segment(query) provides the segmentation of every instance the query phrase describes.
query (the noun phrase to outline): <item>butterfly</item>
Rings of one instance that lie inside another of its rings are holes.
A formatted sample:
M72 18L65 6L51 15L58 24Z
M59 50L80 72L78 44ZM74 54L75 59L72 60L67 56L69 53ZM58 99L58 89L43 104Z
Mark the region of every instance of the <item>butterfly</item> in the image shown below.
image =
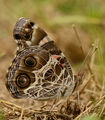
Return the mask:
M72 94L75 88L76 84L75 78L73 72L73 71L69 62L63 53L55 44L53 40L51 40L47 33L41 28L34 23L34 22L27 18L20 18L17 22L14 28L13 32L13 36L16 41L17 45L17 50L16 55L11 64L9 68L6 76L7 80L6 82L6 86L11 95L15 98L32 98L36 100L47 100L55 98L59 98L69 96Z

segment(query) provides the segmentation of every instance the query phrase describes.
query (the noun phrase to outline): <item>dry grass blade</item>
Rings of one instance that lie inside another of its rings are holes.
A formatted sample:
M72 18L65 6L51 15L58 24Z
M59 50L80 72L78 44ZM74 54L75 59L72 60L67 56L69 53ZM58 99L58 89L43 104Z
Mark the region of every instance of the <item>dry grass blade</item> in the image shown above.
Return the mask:
M13 106L18 109L21 109L21 107L8 101L2 100L0 100L1 105L2 104L9 105L10 108L13 108Z
M33 115L41 117L42 116L46 116L50 118L52 118L56 120L58 120L58 118L63 118L60 120L70 120L71 118L72 117L66 114L63 114L59 112L55 111L49 111L45 110L47 111L41 110L36 110L26 109L22 107L18 106L17 105L7 101L1 100L0 99L0 103L3 105L1 106L5 108L5 106L7 110L7 107L12 116L12 112L14 114L18 114L18 118L19 120L23 120L25 116L27 120L28 119L27 116L30 116L30 120L32 115L33 117Z
M99 117L101 117L105 109L105 103L99 115Z
M83 112L74 119L75 120L80 120L80 118L84 116L84 114L88 113L91 109L93 106L92 104L90 107L89 107Z
M72 27L74 31L78 41L79 41L81 52L82 50L83 55L85 55L82 44L82 42L77 31L75 24L72 24Z

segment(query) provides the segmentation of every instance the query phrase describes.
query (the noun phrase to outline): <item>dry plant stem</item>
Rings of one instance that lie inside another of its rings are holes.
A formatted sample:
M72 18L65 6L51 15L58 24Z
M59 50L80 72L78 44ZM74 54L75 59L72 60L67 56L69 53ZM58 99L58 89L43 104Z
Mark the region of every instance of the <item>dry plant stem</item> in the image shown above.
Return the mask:
M96 79L93 71L89 64L88 65L87 63L88 69L91 75L94 75L92 77L97 87L101 90L102 88L100 84L99 85L99 81L98 83Z
M54 114L54 119L57 120L56 116Z
M99 60L100 58L101 63L105 64L104 63L104 59L103 54L102 50L103 51L101 46L99 42L99 46L98 44L99 48L98 46L98 51L100 55Z
M101 87L97 82L93 72L91 68L93 67L94 63L95 56L94 52L96 51L98 43L98 40L96 40L94 44L92 55L90 64L91 65L87 64L90 71L91 75L93 75L93 78L95 82L98 87L98 88L102 88ZM85 55L82 45L82 43L76 28L75 24L73 24L72 27L76 35L78 42L79 40L80 46L80 47L84 55ZM89 55L91 51L91 48L88 53ZM87 54L87 56L84 62L85 62L88 56ZM80 73L80 70L79 71Z
M95 95L95 96L100 97L99 95L100 94L92 90L86 89L85 90L85 91Z
M19 119L19 120L23 120L22 119L24 113L24 109L22 109L20 118Z
M101 97L98 101L99 102L96 102L93 104L83 112L74 119L74 120L78 120L85 114L90 111L94 109L98 106L99 106L101 102L102 102L105 97L105 95ZM104 108L105 110L105 105ZM102 110L102 112L103 112L103 111Z
M19 119L20 120L22 120L22 118L25 113L25 111L32 112L36 114L42 114L40 115L44 114L55 115L53 114L58 115L59 115L65 118L66 116L69 120L70 119L72 118L70 116L66 114L62 114L56 111L43 111L31 110L27 109L29 110L24 109L21 107L9 102L2 100L0 100L0 104L1 103L5 105L7 104L9 108L13 109L15 106L16 108L15 109L18 108L16 109L21 111L21 115ZM9 105L10 105L10 106L9 107Z
M92 69L94 65L95 57L95 53L98 47L97 48L98 44L98 40L97 39L94 43L93 50L91 58L90 64L87 64L88 68L89 71L92 76L93 74L93 79L97 87L101 90L101 87L99 83L96 79L95 74L94 76L94 71Z
M52 110L56 107L57 99L55 99L50 107L49 111L54 111Z
M24 107L23 109L24 105L21 109L21 114L19 120L22 120L24 112Z
M74 31L78 41L79 41L80 45L80 48L83 54L84 55L85 55L82 44L81 40L77 31L76 26L75 24L72 24L72 27Z
M75 24L73 24L72 27L74 31L78 41L79 41L80 45L80 48L84 56L85 56L85 53L83 48L82 43L76 28ZM92 51L92 49L93 49L93 53L95 50L96 49L92 48L90 48L90 49L84 60L84 62L83 62L79 71L80 72L82 67L86 61L89 56L89 55ZM91 64L93 63L94 59L92 59L92 63Z
M90 64L90 68L92 68L94 64L95 57L95 53L97 49L97 43L98 45L97 41L98 43L97 39L94 43L92 54Z
M85 114L89 111L90 111L93 106L92 104L91 106L84 111L73 120L78 120Z
M91 75L81 88L79 92L81 94L88 84L93 76L94 75Z
M105 76L104 78L102 88L101 94L100 96L101 98L104 94L105 88Z
M91 106L93 102L91 101L89 101L86 106L87 109L89 105L90 106Z
M98 105L99 107L100 103L104 100L102 99L105 99L105 95L103 96L98 100L99 101L94 104L94 108L92 109L95 109Z
M105 103L99 115L100 118L103 113L105 109Z
M94 78L94 82L95 80L96 82L95 77L91 68L92 68L94 64L95 54L94 54L91 56L91 60L90 65L88 64L90 72L90 74L88 76L89 79L88 80L80 90L80 95L84 89L87 85L91 79L92 78ZM92 105L88 108L78 116L74 119L77 120L78 120L85 114L95 106L93 105ZM96 51L96 46L94 46L93 51L94 53ZM98 104L100 104L101 100L100 101Z
M23 108L17 105L7 101L1 100L0 99L0 103L3 104L11 109L13 109L15 107L17 108L15 109L22 110ZM27 109L24 108L24 111L29 111L39 113L37 114L44 112L42 113L50 112L48 111L35 110L31 110L26 108ZM58 111L54 111L52 112L56 112Z
M78 73L80 73L81 70L83 66L87 61L89 56L92 51L93 48L90 48L87 55L86 56L80 68Z
M0 100L0 103L6 104L11 106L8 107L12 108L12 106L17 107L15 108L21 109L21 107L8 101L2 100Z
M91 75L89 79L82 85L80 90L79 91L79 95L83 93L84 90L90 81L93 76ZM78 96L77 94L74 98L74 99L78 98Z
M55 107L56 102L57 104L57 100L55 99L53 100L51 105L48 105L48 104L47 100L43 106L41 106L41 110L45 109L44 108L49 106L50 107L49 111L52 111Z

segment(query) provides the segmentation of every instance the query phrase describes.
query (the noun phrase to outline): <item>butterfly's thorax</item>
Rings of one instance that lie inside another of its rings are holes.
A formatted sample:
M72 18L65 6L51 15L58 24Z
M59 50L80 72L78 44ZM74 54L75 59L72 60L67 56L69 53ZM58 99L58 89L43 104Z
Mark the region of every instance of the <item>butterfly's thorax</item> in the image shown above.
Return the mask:
M71 67L69 62L62 52L56 46L53 41L47 41L46 43L41 45L37 45L38 44L34 43L36 45L29 46L28 45L23 47L16 55L16 56L12 62L8 70L7 77L7 81L6 85L9 91L13 97L18 98L26 97L30 97L37 100L45 100L54 98L59 97L64 97L69 95L73 92L75 85L73 74ZM40 37L38 36L36 37L38 41L44 40L42 39L46 37L45 35L45 31L43 34L42 32L44 31L40 29L40 31L38 28L36 35L39 35L40 33ZM22 37L21 36L21 31L17 31L20 32L18 36ZM19 23L20 24L16 26L18 26L21 24ZM41 36L44 35L43 37Z

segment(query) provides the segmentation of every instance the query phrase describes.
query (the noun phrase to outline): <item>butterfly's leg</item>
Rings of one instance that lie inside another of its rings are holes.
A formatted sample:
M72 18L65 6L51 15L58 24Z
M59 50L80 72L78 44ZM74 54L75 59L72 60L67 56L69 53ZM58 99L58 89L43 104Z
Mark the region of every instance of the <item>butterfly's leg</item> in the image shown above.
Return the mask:
M17 46L18 46L17 49L17 54L22 50L28 47L28 46L24 40L16 40Z

